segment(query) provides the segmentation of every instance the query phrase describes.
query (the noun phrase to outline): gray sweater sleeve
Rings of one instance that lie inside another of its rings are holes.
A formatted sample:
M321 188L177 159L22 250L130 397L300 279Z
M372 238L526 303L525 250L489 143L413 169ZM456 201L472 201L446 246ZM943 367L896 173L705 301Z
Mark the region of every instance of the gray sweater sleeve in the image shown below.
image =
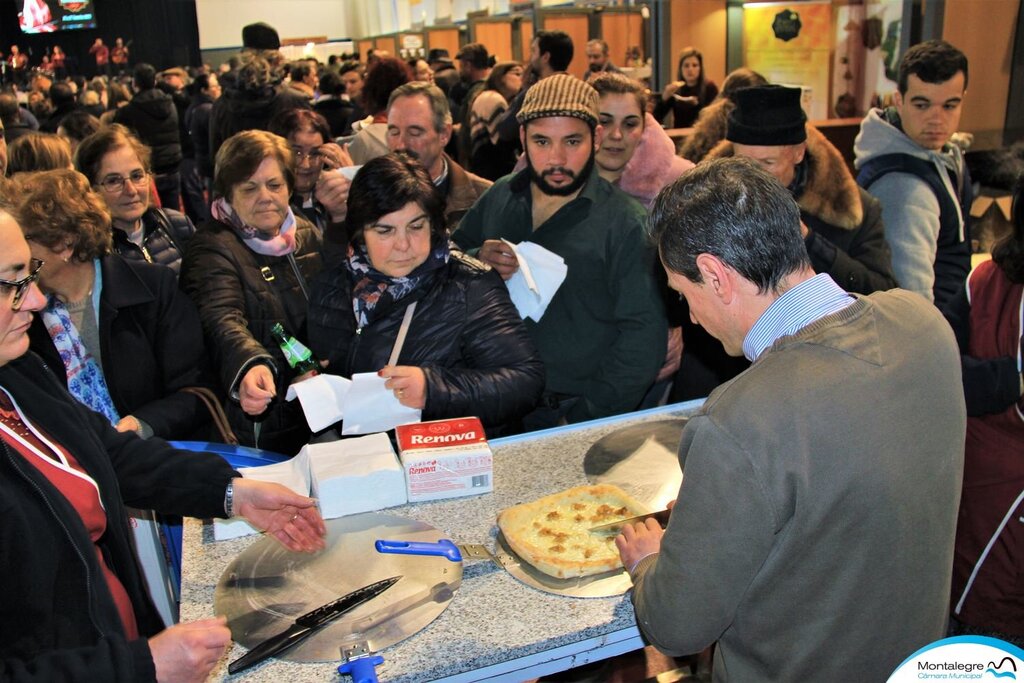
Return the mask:
M746 591L767 557L773 544L777 516L744 448L706 416L691 418L680 448L680 460L685 462L686 474L678 496L680 505L671 517L659 554L641 561L634 572L632 598L639 628L652 644L666 653L677 655L696 653L713 643L728 627Z

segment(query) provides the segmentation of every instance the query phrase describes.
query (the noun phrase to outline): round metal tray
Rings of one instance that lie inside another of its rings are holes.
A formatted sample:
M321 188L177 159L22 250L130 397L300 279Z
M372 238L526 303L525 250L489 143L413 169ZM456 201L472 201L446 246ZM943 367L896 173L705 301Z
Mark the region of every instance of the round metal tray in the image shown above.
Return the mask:
M676 498L683 476L679 466L678 453L681 435L686 423L686 417L642 423L621 428L601 438L590 447L584 458L584 472L589 482L596 484L614 484L654 510L665 508L667 502Z
M340 644L365 640L373 653L419 632L445 610L461 582L462 566L444 558L380 554L374 550L375 539L403 537L412 540L433 542L443 537L440 531L428 525L395 515L368 513L327 520L327 549L314 555L289 552L272 538L262 538L237 556L228 566L217 585L214 600L216 612L227 616L233 639L248 649L289 627L297 617L354 590L398 574L404 578L386 592L335 621L298 646L280 656L294 662L338 661Z

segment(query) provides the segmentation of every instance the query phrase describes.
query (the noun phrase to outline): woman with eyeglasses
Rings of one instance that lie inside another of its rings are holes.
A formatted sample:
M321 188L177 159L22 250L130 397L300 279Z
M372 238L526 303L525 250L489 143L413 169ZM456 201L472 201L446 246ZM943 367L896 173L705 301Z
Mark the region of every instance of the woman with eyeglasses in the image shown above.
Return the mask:
M304 216L315 225L322 235L328 224L344 221L348 192L350 183L337 169L353 165L350 157L340 146L333 142L328 122L320 113L306 109L289 109L276 117L270 123L270 131L286 139L295 155L295 180L290 202L293 211Z
M104 415L120 431L132 431L144 437L157 436L168 439L206 437L210 418L199 397L179 390L197 385L213 389L212 374L207 369L201 329L195 307L178 288L173 273L166 268L127 260L111 252L110 215L102 200L92 191L86 178L76 171L65 169L19 175L6 190L11 212L21 225L34 257L49 264L40 276L40 287L47 296L47 305L34 320L30 334L33 349L76 399Z
M29 327L48 302L34 282L48 277L52 264L35 262L17 221L0 208L0 502L0 557L4 588L0 595L0 669L6 678L27 681L106 681L115 682L204 680L223 655L232 638L223 616L164 627L150 596L134 546L126 505L201 518L242 516L292 551L322 550L325 527L313 500L275 484L243 478L218 455L177 450L160 440L145 441L113 429L106 418L73 400L36 354L29 353ZM170 275L163 267L130 264L137 267ZM88 194L88 182L81 177L81 193Z
M218 150L215 161L214 190L217 197L211 207L212 220L202 225L191 242L181 269L181 286L197 305L211 355L222 387L231 399L226 408L233 430L243 444L294 456L311 435L298 401L285 402L286 389L296 378L270 330L279 322L287 334L305 342L309 284L321 267L321 237L314 227L288 205L295 184L294 155L286 140L270 132L250 130L233 135Z
M151 206L152 178L149 168L151 152L128 129L117 123L101 129L81 142L76 151L74 160L76 169L87 177L109 209L113 227L113 250L127 259L138 259L167 266L177 273L187 245L195 231L192 221L178 211Z

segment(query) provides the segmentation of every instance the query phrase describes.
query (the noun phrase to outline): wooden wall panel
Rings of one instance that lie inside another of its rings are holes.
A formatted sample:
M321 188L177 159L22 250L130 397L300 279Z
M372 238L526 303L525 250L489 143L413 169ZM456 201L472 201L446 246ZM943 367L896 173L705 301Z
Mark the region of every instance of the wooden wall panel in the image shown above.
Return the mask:
M983 18L979 14L980 6L978 0L946 0L942 37L964 52L969 62L969 75L968 90L964 100L960 129L975 134L974 150L1001 148L1009 93L1013 51L1018 11L1022 11L1019 0L986 0L983 4Z
M600 37L608 43L610 60L615 65L620 67L625 65L627 50L634 46L643 46L643 20L639 12L631 13L609 12L602 12L600 19L601 31ZM646 51L644 51L644 60L647 56Z
M542 28L546 30L562 30L571 37L574 47L573 59L567 71L581 79L588 66L585 54L585 45L589 38L588 16L581 14L552 14L542 14Z
M399 57L398 46L398 41L396 36L382 36L374 39L374 48L377 50L384 50L390 53L390 56L395 57Z
M720 86L726 75L726 0L687 0L683 2L673 2L671 6L671 21L672 35L670 57L672 80L677 78L678 55L683 48L693 46L702 51L706 77L714 81Z
M520 36L521 60L524 65L529 62L530 54L530 50L534 32L533 21L525 18L520 22Z
M459 29L454 28L430 28L426 30L426 41L428 50L438 48L447 49L451 59L454 59L460 48Z
M512 21L509 19L500 21L481 21L472 23L472 32L474 36L474 41L483 44L487 49L489 54L494 56L497 62L512 60Z
M364 64L369 50L374 49L374 43L373 39L364 39L357 41L356 45L359 53L359 58Z

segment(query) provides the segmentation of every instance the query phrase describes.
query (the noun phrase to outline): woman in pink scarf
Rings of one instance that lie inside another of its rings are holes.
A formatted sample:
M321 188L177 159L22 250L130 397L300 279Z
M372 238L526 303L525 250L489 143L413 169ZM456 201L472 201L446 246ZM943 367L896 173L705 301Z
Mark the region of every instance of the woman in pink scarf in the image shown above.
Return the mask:
M305 342L309 281L321 269L320 236L309 221L294 214L288 203L295 183L295 165L292 151L285 139L265 131L243 131L228 139L216 153L214 187L217 198L211 206L212 219L200 227L190 242L181 270L181 284L198 308L213 361L229 399L226 413L241 443L293 455L309 440L309 430L297 402L284 402L287 387L296 377L270 331L279 322L287 334Z

